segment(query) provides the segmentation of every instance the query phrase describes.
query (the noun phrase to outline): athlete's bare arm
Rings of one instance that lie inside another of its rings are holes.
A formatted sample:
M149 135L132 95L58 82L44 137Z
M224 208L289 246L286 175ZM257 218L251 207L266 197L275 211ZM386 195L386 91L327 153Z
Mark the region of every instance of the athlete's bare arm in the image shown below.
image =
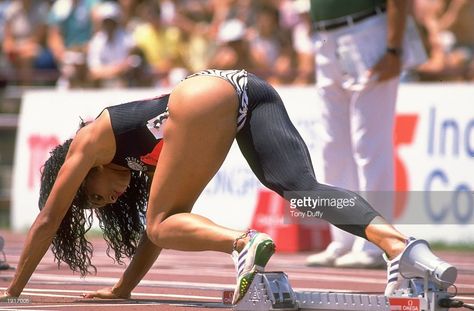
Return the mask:
M59 172L50 194L43 208L36 218L27 235L24 248L21 255L15 275L9 287L4 294L6 296L19 296L34 271L46 252L51 243L54 236L76 193L87 174L92 167L97 165L98 155L96 142L101 140L100 135L98 130L94 131L93 124L89 130L85 128L78 132L72 143L64 163ZM102 159L104 158L104 152L101 151Z

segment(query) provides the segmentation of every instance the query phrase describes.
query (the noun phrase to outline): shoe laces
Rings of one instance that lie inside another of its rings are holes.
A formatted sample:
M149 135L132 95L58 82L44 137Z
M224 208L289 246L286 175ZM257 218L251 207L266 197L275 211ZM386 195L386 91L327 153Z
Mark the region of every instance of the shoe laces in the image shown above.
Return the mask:
M237 245L238 241L245 238L249 236L251 240L254 237L257 232L257 231L253 229L250 229L248 230L240 236L235 239L233 243L233 251L240 253L237 250Z
M234 263L237 275L240 276L239 269L240 262L239 261L240 254L245 251L245 248L251 243L247 243L245 247L243 248L241 252L237 251L237 245L238 241L247 237L250 237L251 240L257 233L258 232L255 230L249 229L249 230L234 240L233 247L232 255L231 256Z

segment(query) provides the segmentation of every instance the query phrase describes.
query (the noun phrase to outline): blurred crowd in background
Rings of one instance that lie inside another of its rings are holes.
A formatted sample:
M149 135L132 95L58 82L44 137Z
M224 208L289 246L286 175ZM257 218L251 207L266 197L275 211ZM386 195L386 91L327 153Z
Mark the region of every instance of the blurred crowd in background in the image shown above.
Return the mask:
M0 82L3 86L11 84L16 85L54 86L59 88L108 87L131 87L172 86L190 73L207 68L233 69L244 68L259 75L274 84L314 85L314 54L311 41L311 21L309 15L309 0L123 0L111 1L89 0L0 0L0 35L2 44L0 54ZM474 80L474 0L412 0L410 9L420 29L429 57L428 61L409 74L410 80L423 81L449 81Z

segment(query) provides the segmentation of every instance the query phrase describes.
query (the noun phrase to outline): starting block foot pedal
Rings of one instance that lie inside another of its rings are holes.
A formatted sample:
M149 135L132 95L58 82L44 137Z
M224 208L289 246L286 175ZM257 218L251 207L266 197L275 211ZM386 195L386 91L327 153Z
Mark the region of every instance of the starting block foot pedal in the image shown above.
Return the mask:
M256 274L246 294L237 304L233 306L233 310L243 311L244 310L257 310L261 311L272 310L297 310L299 309L295 294L292 289L287 276L284 272L264 272Z

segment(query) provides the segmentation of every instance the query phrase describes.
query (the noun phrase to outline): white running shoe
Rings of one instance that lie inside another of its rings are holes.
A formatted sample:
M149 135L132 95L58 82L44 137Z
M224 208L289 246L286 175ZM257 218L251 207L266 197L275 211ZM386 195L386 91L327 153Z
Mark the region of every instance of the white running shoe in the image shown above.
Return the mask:
M409 245L417 240L411 236L406 242L405 249L397 256L393 259L389 260L385 253L383 256L387 264L387 283L384 294L386 296L392 296L397 289L408 288L409 284L409 280L404 278L401 274L399 270L400 260L403 254Z
M275 245L271 237L264 233L260 233L251 229L241 238L248 236L251 238L240 253L235 250L233 251L232 256L236 268L237 276L237 282L233 297L233 304L236 304L246 293L252 282L254 277L257 272L263 272L268 261L275 251Z

